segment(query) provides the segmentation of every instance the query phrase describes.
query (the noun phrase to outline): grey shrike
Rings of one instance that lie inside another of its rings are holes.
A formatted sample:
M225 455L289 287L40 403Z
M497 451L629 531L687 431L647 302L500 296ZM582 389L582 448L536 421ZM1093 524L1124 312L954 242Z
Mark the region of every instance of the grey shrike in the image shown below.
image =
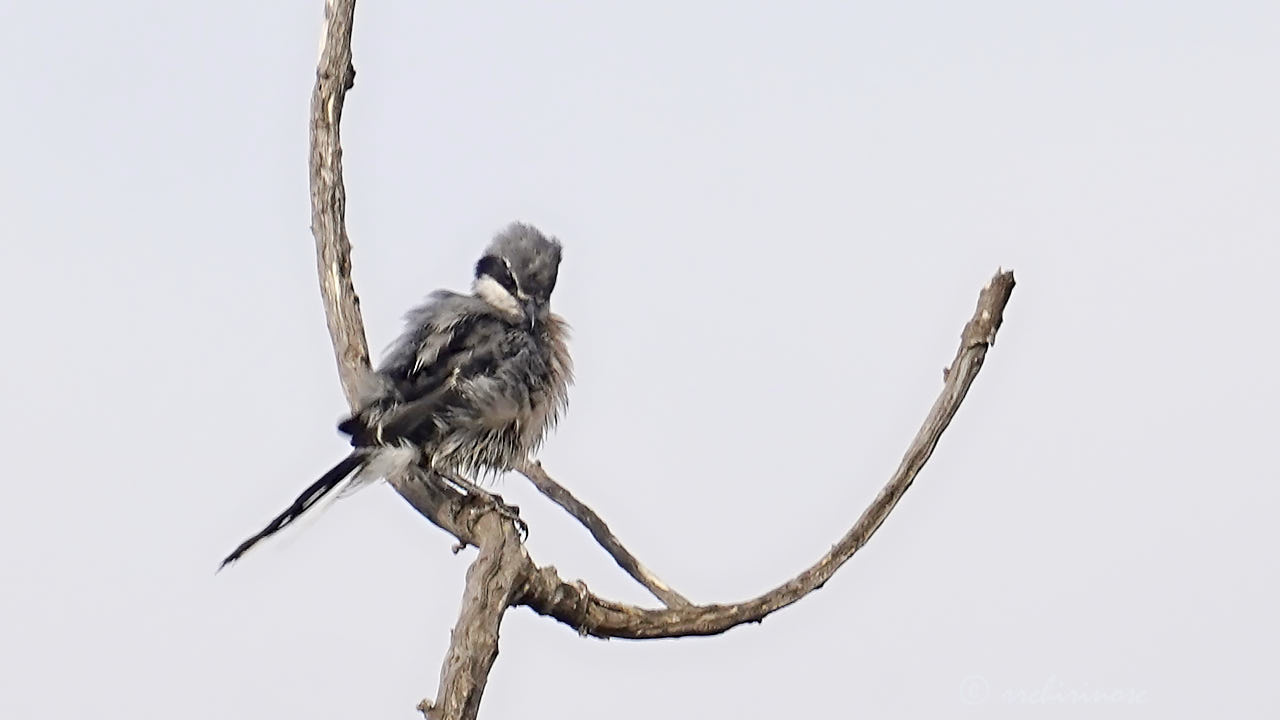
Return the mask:
M548 307L561 259L561 245L527 224L514 223L497 235L478 262L470 296L440 289L406 315L406 326L379 368L361 379L357 412L337 425L349 437L354 450L308 488L261 531L243 542L221 563L224 568L262 540L283 529L336 489L339 497L377 479L396 476L414 466L448 477L494 474L517 468L537 448L566 407L572 368L567 346L567 325Z

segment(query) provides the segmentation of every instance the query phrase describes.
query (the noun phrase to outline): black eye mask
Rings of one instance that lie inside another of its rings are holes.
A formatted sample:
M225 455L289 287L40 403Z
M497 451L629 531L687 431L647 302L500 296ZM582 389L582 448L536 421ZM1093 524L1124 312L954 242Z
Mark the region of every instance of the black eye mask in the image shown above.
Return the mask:
M513 296L517 296L519 292L518 284L511 274L507 265L501 258L493 255L487 255L478 262L476 268L476 276L489 275Z

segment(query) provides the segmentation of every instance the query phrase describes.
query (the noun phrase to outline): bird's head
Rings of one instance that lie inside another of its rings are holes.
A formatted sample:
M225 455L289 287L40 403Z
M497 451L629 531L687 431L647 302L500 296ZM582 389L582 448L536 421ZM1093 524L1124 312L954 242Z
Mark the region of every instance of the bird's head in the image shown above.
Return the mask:
M556 283L561 255L561 245L557 240L545 236L534 227L521 223L513 223L495 237L476 266L474 293L500 311L529 323L532 328L542 321L549 312L549 300Z

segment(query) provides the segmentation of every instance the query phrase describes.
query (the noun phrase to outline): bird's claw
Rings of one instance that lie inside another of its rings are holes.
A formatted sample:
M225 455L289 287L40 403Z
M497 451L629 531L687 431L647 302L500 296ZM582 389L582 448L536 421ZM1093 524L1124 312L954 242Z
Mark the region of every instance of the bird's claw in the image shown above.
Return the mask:
M511 521L520 532L522 541L527 539L529 532L528 525L520 518L518 506L509 504L498 494L489 492L472 482L458 475L446 474L444 477L460 488L468 495L491 507L501 516Z
M520 532L522 541L528 538L528 525L520 516L518 506L509 504L499 495L478 489L470 494L490 507L502 517L512 522Z
M490 498L493 502L495 510L503 517L509 520L516 526L521 538L522 542L528 538L529 530L527 523L520 518L518 506L508 504L504 502L500 496L491 494Z

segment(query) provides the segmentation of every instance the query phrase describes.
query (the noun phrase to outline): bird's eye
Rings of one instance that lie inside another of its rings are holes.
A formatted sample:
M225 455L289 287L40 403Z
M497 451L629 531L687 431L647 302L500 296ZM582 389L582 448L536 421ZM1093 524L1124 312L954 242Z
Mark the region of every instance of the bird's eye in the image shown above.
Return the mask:
M489 275L513 296L518 295L518 286L507 264L502 258L488 254L478 262L476 269L476 276Z

